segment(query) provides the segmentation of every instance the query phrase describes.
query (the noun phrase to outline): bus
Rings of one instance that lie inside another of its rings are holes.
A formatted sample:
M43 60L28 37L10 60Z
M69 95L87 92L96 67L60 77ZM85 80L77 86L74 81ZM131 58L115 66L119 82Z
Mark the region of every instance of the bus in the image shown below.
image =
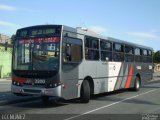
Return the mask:
M50 97L61 98L68 100L69 99L79 98L82 103L88 103L91 95L103 93L110 92L121 89L128 89L136 91L140 89L141 85L147 82L152 79L153 75L153 69L152 56L153 48L145 46L101 35L86 29L78 28L74 28L62 25L37 25L20 29L17 30L13 48L12 73L12 81L11 90L14 94L19 95L40 95L43 102L47 102Z

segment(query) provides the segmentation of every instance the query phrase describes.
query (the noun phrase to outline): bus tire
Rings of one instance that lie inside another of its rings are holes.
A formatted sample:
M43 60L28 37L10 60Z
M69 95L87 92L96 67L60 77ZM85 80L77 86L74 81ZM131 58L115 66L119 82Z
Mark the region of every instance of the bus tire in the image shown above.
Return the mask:
M88 103L90 99L90 89L89 82L86 80L84 80L81 87L81 96L80 97L81 103Z
M136 78L134 82L133 92L134 91L139 91L141 86L141 84L140 79L137 75Z
M49 96L41 96L41 99L43 103L47 103L49 100Z

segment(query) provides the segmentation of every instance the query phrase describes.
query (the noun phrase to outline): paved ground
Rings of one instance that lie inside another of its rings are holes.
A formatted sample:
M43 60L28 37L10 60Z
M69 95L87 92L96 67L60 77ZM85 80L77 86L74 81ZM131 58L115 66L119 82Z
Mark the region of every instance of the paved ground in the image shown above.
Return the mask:
M0 83L0 106L5 105L16 103L18 102L19 103L31 100L34 100L40 97L36 96L32 97L28 96L24 97L18 96L15 95L10 92L11 86L10 88L11 84L11 80L7 80L3 79L3 81L1 78Z
M37 119L64 119L68 120L75 119L88 119L86 120L95 119L107 119L111 120L115 119L128 120L132 119L135 120L142 120L143 116L144 118L151 117L156 117L158 118L154 120L156 120L160 119L160 116L157 116L158 114L160 115L160 78L156 77L155 77L152 82L148 83L147 85L143 86L139 92L134 92L123 90L118 91L116 92L103 94L95 96L91 99L90 103L86 104L79 103L79 100L61 101L56 103L51 100L47 104L43 104L37 95L37 97L18 97L10 93L10 86L11 82L8 80L1 80L0 83L0 112L2 115L0 119L7 117L3 115L5 115L11 113L14 115L24 115L26 119L34 118Z
M11 80L7 80L3 79L3 81L1 78L0 83L0 92L5 92L10 91L10 88Z
M160 77L160 72L154 72L153 76L157 76Z

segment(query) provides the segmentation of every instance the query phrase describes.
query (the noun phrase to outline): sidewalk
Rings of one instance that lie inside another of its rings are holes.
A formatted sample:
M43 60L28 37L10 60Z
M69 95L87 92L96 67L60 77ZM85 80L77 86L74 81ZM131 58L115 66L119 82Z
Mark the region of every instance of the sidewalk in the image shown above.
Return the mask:
M3 81L11 81L11 78L0 78L0 82Z
M160 72L154 72L153 75L155 77L160 77Z

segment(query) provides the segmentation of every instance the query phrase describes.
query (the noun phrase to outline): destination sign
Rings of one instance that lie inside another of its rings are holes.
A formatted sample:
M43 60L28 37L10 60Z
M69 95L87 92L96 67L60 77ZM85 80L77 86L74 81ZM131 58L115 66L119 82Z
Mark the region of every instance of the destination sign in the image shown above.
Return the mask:
M46 38L32 38L19 40L19 44L30 44L39 43L37 44L44 43L55 43L60 42L60 37L48 37Z

